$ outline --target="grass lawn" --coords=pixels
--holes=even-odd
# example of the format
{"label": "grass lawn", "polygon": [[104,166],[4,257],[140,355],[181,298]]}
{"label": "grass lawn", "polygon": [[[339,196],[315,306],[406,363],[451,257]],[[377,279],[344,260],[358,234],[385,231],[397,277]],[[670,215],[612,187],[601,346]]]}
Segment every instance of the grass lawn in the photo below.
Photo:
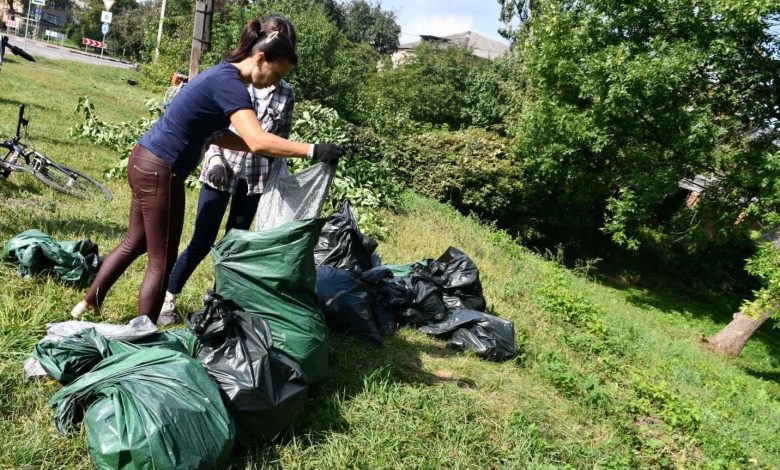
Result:
{"label": "grass lawn", "polygon": [[[564,269],[517,246],[508,236],[460,215],[447,206],[406,193],[400,214],[386,214],[391,231],[378,247],[386,262],[408,262],[439,255],[451,244],[470,254],[481,270],[487,301],[496,314],[515,321],[520,355],[513,361],[494,363],[443,348],[443,343],[406,328],[379,347],[336,334],[331,337],[331,379],[315,389],[296,427],[273,444],[235,456],[234,468],[568,468],[780,468],[780,344],[773,330],[760,333],[737,360],[717,357],[700,347],[699,341],[728,322],[731,306],[696,303],[650,291],[607,285]],[[19,279],[13,265],[0,266],[0,468],[91,468],[84,435],[62,436],[56,432],[48,399],[61,387],[52,381],[23,384],[22,364],[49,322],[64,320],[84,292],[46,279]],[[0,135],[11,135],[19,102],[31,105],[31,133],[38,148],[58,160],[98,176],[117,159],[108,149],[70,140],[66,131],[79,120],[73,112],[78,96],[90,95],[102,120],[134,120],[145,115],[144,100],[152,94],[121,81],[135,72],[63,62],[22,63],[11,58],[0,74]],[[109,181],[114,201],[85,203],[53,193],[32,178],[14,176],[0,185],[0,243],[28,228],[38,228],[59,239],[93,238],[105,253],[118,243],[125,229],[130,197],[125,181]],[[106,300],[105,317],[90,320],[124,322],[133,317],[145,261],[140,260],[121,278]],[[201,294],[212,284],[212,264],[202,263],[180,297],[183,311],[199,309]],[[197,192],[189,189],[183,244],[191,237]]]}

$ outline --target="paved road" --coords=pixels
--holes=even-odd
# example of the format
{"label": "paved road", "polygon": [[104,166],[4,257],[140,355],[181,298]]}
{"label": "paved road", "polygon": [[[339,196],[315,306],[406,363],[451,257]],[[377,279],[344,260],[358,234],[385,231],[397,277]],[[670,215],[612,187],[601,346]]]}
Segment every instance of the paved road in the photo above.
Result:
{"label": "paved road", "polygon": [[[87,63],[95,65],[102,65],[121,68],[132,68],[132,65],[108,59],[101,60],[99,54],[85,53],[82,49],[80,51],[44,42],[28,39],[26,51],[35,57],[42,57],[60,60],[69,60]],[[24,48],[24,38],[10,36],[9,39],[11,44]]]}

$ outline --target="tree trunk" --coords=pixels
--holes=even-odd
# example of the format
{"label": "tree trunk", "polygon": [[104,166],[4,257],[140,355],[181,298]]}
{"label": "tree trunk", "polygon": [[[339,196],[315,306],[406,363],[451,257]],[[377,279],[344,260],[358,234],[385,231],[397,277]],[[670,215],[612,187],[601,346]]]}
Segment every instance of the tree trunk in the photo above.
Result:
{"label": "tree trunk", "polygon": [[719,332],[707,340],[708,346],[713,351],[733,356],[738,356],[748,341],[766,320],[772,316],[772,312],[765,312],[758,318],[746,315],[738,311],[734,316],[732,321]]}

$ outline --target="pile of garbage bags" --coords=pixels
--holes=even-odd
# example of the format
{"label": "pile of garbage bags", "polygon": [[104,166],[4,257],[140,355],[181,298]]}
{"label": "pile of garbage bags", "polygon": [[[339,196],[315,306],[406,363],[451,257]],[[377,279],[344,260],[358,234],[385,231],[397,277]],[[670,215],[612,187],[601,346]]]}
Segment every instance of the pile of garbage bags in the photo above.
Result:
{"label": "pile of garbage bags", "polygon": [[35,228],[21,233],[10,240],[5,244],[2,254],[2,260],[7,262],[18,263],[18,272],[20,276],[29,277],[46,274],[51,274],[56,279],[66,284],[77,285],[86,284],[96,274],[101,261],[96,244],[87,239],[76,241],[57,242],[48,235]]}
{"label": "pile of garbage bags", "polygon": [[472,350],[486,359],[501,361],[515,356],[514,324],[483,312],[486,306],[476,264],[464,253],[451,247],[442,256],[407,265],[384,265],[376,252],[376,241],[362,234],[348,202],[328,219],[294,220],[259,232],[232,230],[212,249],[215,271],[215,288],[204,297],[204,309],[188,316],[187,327],[159,332],[147,317],[139,317],[122,326],[73,321],[51,324],[25,364],[25,378],[49,375],[65,386],[50,399],[59,432],[72,434],[84,424],[91,460],[100,469],[139,468],[207,469],[226,465],[235,444],[247,446],[269,441],[284,431],[301,415],[310,387],[328,376],[328,328],[377,342],[405,324],[447,341],[449,347]]}
{"label": "pile of garbage bags", "polygon": [[466,254],[451,246],[438,259],[428,259],[409,265],[383,265],[375,252],[378,243],[362,234],[349,204],[345,202],[340,211],[330,217],[322,231],[315,250],[317,269],[316,294],[327,323],[331,329],[360,337],[375,343],[382,343],[382,337],[404,325],[416,326],[425,333],[448,341],[448,347],[471,350],[481,357],[497,361],[508,360],[516,355],[514,323],[483,312],[486,304],[477,266]]}

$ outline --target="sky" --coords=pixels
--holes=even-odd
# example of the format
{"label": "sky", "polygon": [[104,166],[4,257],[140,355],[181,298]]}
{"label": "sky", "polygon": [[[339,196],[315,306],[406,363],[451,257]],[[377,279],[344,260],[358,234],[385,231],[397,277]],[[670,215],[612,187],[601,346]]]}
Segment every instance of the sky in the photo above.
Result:
{"label": "sky", "polygon": [[467,31],[475,31],[485,36],[504,41],[496,31],[502,26],[498,19],[500,10],[498,2],[494,0],[381,0],[382,9],[396,12],[398,23],[402,29],[400,40],[401,44],[419,40],[419,35],[425,34],[442,36]]}

